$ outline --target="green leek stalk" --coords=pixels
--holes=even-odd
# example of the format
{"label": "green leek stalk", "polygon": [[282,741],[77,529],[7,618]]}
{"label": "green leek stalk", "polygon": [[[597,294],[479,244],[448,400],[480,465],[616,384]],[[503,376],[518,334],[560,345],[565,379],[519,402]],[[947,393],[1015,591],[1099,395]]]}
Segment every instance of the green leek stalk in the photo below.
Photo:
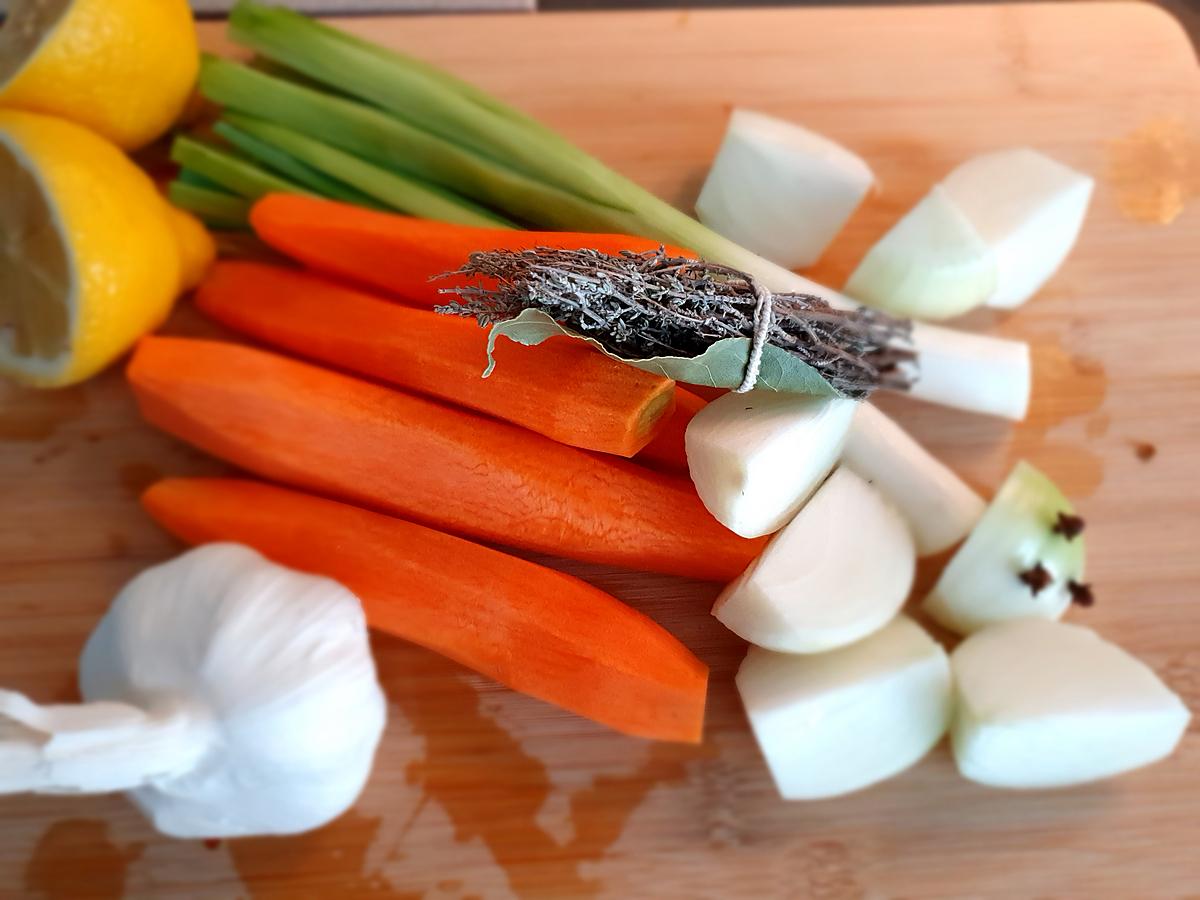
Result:
{"label": "green leek stalk", "polygon": [[179,177],[168,185],[168,197],[175,206],[193,213],[207,225],[215,229],[245,229],[248,225],[250,203],[245,199],[226,192],[191,183],[191,174],[185,169]]}
{"label": "green leek stalk", "polygon": [[234,113],[226,113],[223,122],[217,125],[217,131],[231,141],[253,142],[262,150],[293,161],[295,165],[310,170],[330,182],[335,180],[323,173],[336,173],[343,186],[336,192],[321,189],[312,181],[309,185],[325,196],[354,203],[345,190],[365,197],[369,207],[390,209],[437,220],[479,227],[512,227],[512,223],[500,216],[442,188],[371,164],[353,155],[282,126]]}
{"label": "green leek stalk", "polygon": [[600,203],[611,203],[613,182],[623,178],[544,125],[477,88],[437,68],[373,44],[292,11],[251,2],[240,2],[232,10],[229,21],[230,37],[269,60],[293,70],[309,79],[388,111],[428,133],[519,170],[533,178]]}
{"label": "green leek stalk", "polygon": [[[230,15],[231,36],[268,59],[364,103],[324,95],[287,82],[268,93],[265,77],[229,63],[205,63],[200,85],[209,98],[335,144],[348,152],[461,192],[524,221],[562,230],[627,232],[690,248],[702,256],[750,274],[771,291],[815,294],[842,308],[858,306],[850,299],[766,260],[719,235],[616,172],[534,120],[472,86],[426,64],[370,44],[290,11],[241,0]],[[955,407],[1014,418],[1024,417],[1031,379],[1027,345],[918,323],[912,338],[920,357],[921,376],[910,392],[915,396]]]}
{"label": "green leek stalk", "polygon": [[172,142],[171,159],[182,167],[200,175],[227,191],[249,200],[254,201],[270,193],[296,193],[316,196],[315,193],[279,176],[273,174],[250,162],[214,146],[185,135],[180,135]]}
{"label": "green leek stalk", "polygon": [[[407,130],[418,130],[545,185],[551,185],[591,204],[591,213],[604,220],[599,229],[579,220],[564,222],[555,208],[533,209],[518,218],[537,224],[583,231],[623,231],[690,248],[702,256],[752,274],[774,291],[796,290],[837,298],[840,305],[858,306],[842,297],[767,261],[718,234],[609,167],[542,124],[450,74],[399,53],[389,51],[290,10],[241,0],[230,15],[230,36],[272,62],[295,70],[306,78],[388,113]],[[479,188],[458,180],[459,172],[430,172],[424,175],[450,187],[462,185],[474,196]],[[403,147],[401,155],[388,158],[376,151],[375,160],[400,167],[420,164]],[[347,147],[349,151],[369,155],[360,136],[358,149]],[[222,100],[205,90],[210,99]]]}
{"label": "green leek stalk", "polygon": [[212,180],[198,173],[186,168],[181,168],[176,176],[176,180],[193,186],[227,194],[231,196],[237,196]]}
{"label": "green leek stalk", "polygon": [[214,132],[249,159],[298,185],[325,197],[347,203],[374,209],[394,209],[376,201],[371,197],[336,179],[244,131],[231,121],[223,120],[216,123],[213,128]]}
{"label": "green leek stalk", "polygon": [[430,134],[382,110],[351,100],[328,94],[222,59],[210,57],[203,59],[199,87],[206,98],[238,113],[282,126],[304,136],[321,141],[385,169],[465,194],[486,206],[505,210],[523,222],[542,222],[555,229],[628,233],[637,232],[637,221],[619,211],[546,184],[449,141]]}

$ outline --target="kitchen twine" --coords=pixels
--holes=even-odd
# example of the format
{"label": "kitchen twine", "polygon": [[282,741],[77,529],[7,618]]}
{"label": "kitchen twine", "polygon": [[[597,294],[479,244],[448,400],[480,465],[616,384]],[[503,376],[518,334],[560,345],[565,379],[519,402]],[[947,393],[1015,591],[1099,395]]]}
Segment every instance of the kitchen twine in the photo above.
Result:
{"label": "kitchen twine", "polygon": [[754,315],[754,326],[748,359],[743,379],[740,385],[734,389],[736,393],[746,393],[755,387],[760,372],[763,354],[773,322],[774,295],[751,276],[747,276],[747,281],[753,289],[757,300]]}

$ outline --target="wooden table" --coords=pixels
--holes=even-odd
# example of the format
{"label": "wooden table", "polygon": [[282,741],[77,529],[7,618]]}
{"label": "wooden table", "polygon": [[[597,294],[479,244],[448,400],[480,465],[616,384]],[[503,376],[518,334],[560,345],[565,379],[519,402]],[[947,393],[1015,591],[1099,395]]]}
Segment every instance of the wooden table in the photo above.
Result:
{"label": "wooden table", "polygon": [[[640,13],[352,21],[353,29],[443,64],[518,103],[672,200],[691,202],[735,102],[793,118],[846,142],[874,165],[883,184],[820,267],[820,276],[840,280],[863,249],[950,167],[973,152],[1027,142],[1097,176],[1099,189],[1077,252],[1039,299],[1014,315],[978,315],[971,324],[1034,341],[1037,363],[1034,412],[1020,427],[895,400],[887,407],[975,484],[992,489],[1017,458],[1029,458],[1059,480],[1087,514],[1096,607],[1071,617],[1097,627],[1152,664],[1196,709],[1200,700],[1200,555],[1196,545],[1200,443],[1200,203],[1200,81],[1187,39],[1165,15],[1145,5],[1075,5]],[[374,777],[355,810],[325,830],[300,838],[206,844],[159,839],[121,797],[0,799],[0,896],[489,898],[511,896],[894,898],[1041,897],[1175,898],[1200,895],[1200,745],[1195,726],[1170,762],[1110,783],[1056,793],[1001,793],[960,781],[944,748],[895,781],[843,800],[789,805],[777,800],[731,685],[743,646],[706,614],[715,587],[588,567],[585,575],[665,623],[713,667],[707,739],[702,747],[656,746],[616,735],[486,682],[427,652],[384,638],[375,642],[392,716]],[[84,638],[121,582],[176,549],[137,509],[136,493],[162,473],[217,472],[221,466],[141,425],[117,373],[60,393],[0,392],[0,683],[48,700],[73,698],[73,665]],[[200,328],[185,305],[171,328]],[[203,32],[210,49],[223,46],[215,24]],[[1163,216],[1181,206],[1170,226],[1140,220]]]}

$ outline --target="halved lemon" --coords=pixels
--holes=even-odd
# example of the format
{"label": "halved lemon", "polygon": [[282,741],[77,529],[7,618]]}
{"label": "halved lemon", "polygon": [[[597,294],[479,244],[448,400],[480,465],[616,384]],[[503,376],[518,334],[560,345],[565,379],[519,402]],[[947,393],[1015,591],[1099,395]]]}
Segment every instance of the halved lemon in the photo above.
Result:
{"label": "halved lemon", "polygon": [[125,149],[141,148],[163,134],[178,117],[188,99],[198,72],[198,47],[193,18],[187,0],[14,0],[0,35],[0,106],[60,116],[85,125]]}
{"label": "halved lemon", "polygon": [[196,282],[215,254],[212,239],[197,221],[167,204],[149,178],[116,147],[82,127],[60,119],[12,110],[0,110],[0,374],[34,386],[59,386],[78,382],[98,372],[165,319],[176,296]]}

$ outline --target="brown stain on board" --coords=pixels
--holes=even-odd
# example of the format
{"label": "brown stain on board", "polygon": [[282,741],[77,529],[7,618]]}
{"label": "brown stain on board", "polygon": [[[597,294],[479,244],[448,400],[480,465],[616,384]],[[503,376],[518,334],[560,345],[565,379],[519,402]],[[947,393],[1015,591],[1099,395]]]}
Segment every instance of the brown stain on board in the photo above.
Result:
{"label": "brown stain on board", "polygon": [[1178,117],[1165,117],[1149,121],[1128,134],[1111,142],[1108,149],[1108,182],[1114,193],[1118,207],[1125,216],[1134,221],[1152,224],[1170,224],[1181,214],[1189,203],[1200,195],[1200,132],[1190,129],[1184,120]]}
{"label": "brown stain on board", "polygon": [[366,871],[366,854],[376,837],[381,820],[351,811],[321,829],[300,835],[283,838],[247,838],[227,841],[230,857],[250,898],[254,900],[300,900],[309,898],[336,897],[372,898],[376,900],[419,900],[423,893],[393,890],[381,876]]}
{"label": "brown stain on board", "polygon": [[74,704],[82,702],[79,686],[78,672],[77,668],[73,668],[67,676],[49,695],[50,702],[58,704]]}
{"label": "brown stain on board", "polygon": [[124,489],[132,496],[136,498],[141,496],[145,489],[162,478],[164,474],[160,468],[153,464],[142,462],[130,462],[121,465],[118,471],[119,479]]}
{"label": "brown stain on board", "polygon": [[1088,497],[1095,493],[1104,480],[1104,464],[1101,456],[1077,444],[1049,441],[1030,448],[1021,456],[1057,482],[1068,497]]}
{"label": "brown stain on board", "polygon": [[140,842],[119,848],[109,837],[107,822],[89,819],[69,819],[54,823],[42,834],[24,870],[24,896],[41,900],[75,900],[82,897],[91,900],[118,900],[124,896],[128,866],[141,856],[145,846]]}
{"label": "brown stain on board", "polygon": [[461,666],[431,654],[420,661],[420,671],[389,671],[387,652],[379,654],[382,680],[388,684],[388,695],[426,743],[424,757],[408,765],[408,781],[440,805],[452,822],[458,842],[481,840],[504,871],[515,894],[524,897],[590,896],[600,891],[600,883],[580,876],[580,864],[601,859],[620,836],[629,819],[655,786],[685,780],[688,763],[705,752],[699,747],[658,743],[651,745],[647,759],[630,774],[598,777],[592,786],[576,791],[568,799],[574,836],[563,844],[539,824],[538,815],[553,789],[545,764],[527,752],[502,725],[481,711],[477,689],[463,679]]}
{"label": "brown stain on board", "polygon": [[[600,776],[591,786],[572,793],[568,799],[574,837],[564,843],[541,827],[537,817],[554,789],[544,763],[527,752],[501,724],[481,710],[478,690],[462,677],[465,670],[453,662],[384,637],[373,639],[380,679],[392,704],[399,708],[424,743],[424,755],[407,766],[407,780],[424,793],[422,801],[435,800],[450,819],[458,842],[482,841],[503,870],[514,893],[522,897],[592,896],[602,888],[599,882],[581,877],[580,865],[601,859],[622,834],[629,818],[657,785],[681,782],[687,777],[687,764],[705,754],[703,747],[653,743],[645,761],[628,775]],[[302,884],[314,896],[345,896],[405,900],[427,894],[393,890],[380,873],[366,871],[368,850],[378,838],[380,820],[351,811],[326,827],[297,837],[231,840],[227,843],[232,861],[251,900],[290,900],[307,895],[295,887]],[[431,877],[430,891],[446,879],[444,872]],[[400,846],[388,848],[390,858],[400,858]]]}
{"label": "brown stain on board", "polygon": [[1068,441],[1048,438],[1049,431],[1066,422],[1081,417],[1089,417],[1084,426],[1085,435],[1092,440],[1106,431],[1110,423],[1110,417],[1101,411],[1107,393],[1108,379],[1102,362],[1088,356],[1069,352],[1062,347],[1057,337],[1033,334],[1019,335],[1030,342],[1033,367],[1033,387],[1029,415],[1017,427],[1011,439],[1008,461],[1010,466],[1025,458],[1058,483],[1069,496],[1086,497],[1094,493],[1104,481],[1104,465],[1102,456],[1085,446]]}
{"label": "brown stain on board", "polygon": [[1045,431],[1071,419],[1099,412],[1107,392],[1108,379],[1103,364],[1094,358],[1066,351],[1056,339],[1042,336],[1030,336],[1033,371],[1033,393],[1027,422],[1030,426]]}
{"label": "brown stain on board", "polygon": [[83,416],[88,406],[84,387],[40,391],[16,388],[0,382],[0,441],[41,441],[51,436],[64,424]]}
{"label": "brown stain on board", "polygon": [[131,545],[128,537],[118,532],[110,532],[107,537],[107,547],[110,557],[119,559],[130,555]]}

